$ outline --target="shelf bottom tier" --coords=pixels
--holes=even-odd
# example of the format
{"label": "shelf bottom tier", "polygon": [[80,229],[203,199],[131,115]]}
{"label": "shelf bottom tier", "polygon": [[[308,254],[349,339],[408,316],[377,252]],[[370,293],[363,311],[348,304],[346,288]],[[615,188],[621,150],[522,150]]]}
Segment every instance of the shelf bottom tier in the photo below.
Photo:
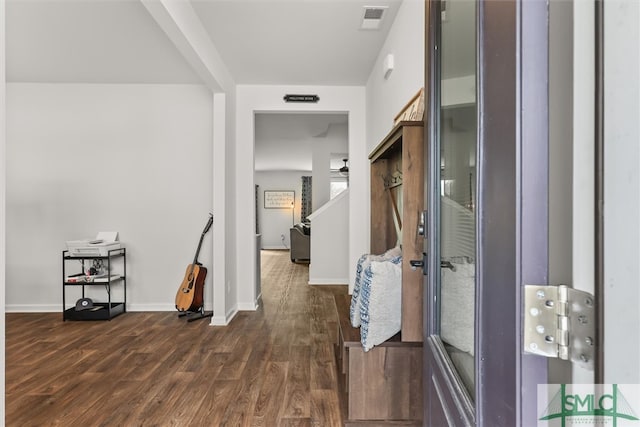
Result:
{"label": "shelf bottom tier", "polygon": [[64,320],[109,320],[125,312],[125,304],[121,302],[111,302],[111,310],[109,311],[108,307],[109,303],[94,303],[94,308],[85,310],[77,311],[74,307],[64,310]]}

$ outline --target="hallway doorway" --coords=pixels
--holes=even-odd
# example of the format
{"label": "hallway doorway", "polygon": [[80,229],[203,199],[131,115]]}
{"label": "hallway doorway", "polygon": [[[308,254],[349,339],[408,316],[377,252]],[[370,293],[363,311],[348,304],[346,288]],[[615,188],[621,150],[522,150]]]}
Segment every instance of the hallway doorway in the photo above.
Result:
{"label": "hallway doorway", "polygon": [[[292,245],[306,244],[305,248],[294,247],[296,261],[309,262],[310,238],[292,240],[296,224],[303,223],[310,224],[306,216],[330,200],[333,181],[343,182],[346,177],[340,174],[340,168],[344,166],[343,159],[348,159],[348,116],[344,113],[267,113],[255,113],[254,160],[255,209],[257,244],[260,250],[277,250],[290,251],[293,260]],[[346,241],[338,243],[346,246],[349,236],[342,236]],[[263,280],[262,271],[256,280]]]}

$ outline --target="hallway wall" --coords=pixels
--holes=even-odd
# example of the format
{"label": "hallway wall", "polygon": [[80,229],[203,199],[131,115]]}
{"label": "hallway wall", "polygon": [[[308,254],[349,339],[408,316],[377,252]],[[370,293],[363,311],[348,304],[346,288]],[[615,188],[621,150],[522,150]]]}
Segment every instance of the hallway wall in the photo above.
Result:
{"label": "hallway wall", "polygon": [[[61,311],[61,254],[67,240],[92,238],[100,231],[118,231],[128,254],[128,310],[173,310],[175,293],[183,278],[187,264],[192,262],[199,238],[212,207],[212,95],[205,86],[190,85],[15,84],[7,84],[7,99],[7,243],[7,311]],[[199,260],[212,260],[212,240],[209,234],[203,244]],[[210,303],[211,279],[209,274],[205,287],[205,302]],[[98,292],[97,300],[103,302],[106,294]],[[67,301],[74,303],[76,298],[69,293]]]}
{"label": "hallway wall", "polygon": [[640,383],[640,281],[640,172],[638,166],[640,159],[640,82],[638,78],[640,74],[640,4],[636,1],[604,2],[604,89],[604,163],[604,243],[605,333],[604,362],[605,382],[635,384]]}
{"label": "hallway wall", "polygon": [[[290,248],[290,242],[289,229],[296,223],[300,222],[300,201],[302,185],[301,177],[310,175],[310,172],[298,171],[264,171],[255,173],[255,183],[259,185],[258,194],[258,221],[260,225],[260,229],[262,249],[286,249]],[[295,208],[293,214],[291,209],[264,209],[264,191],[268,190],[290,190],[295,191]],[[284,235],[284,241],[281,240],[281,235]]]}
{"label": "hallway wall", "polygon": [[[402,109],[424,84],[424,29],[425,11],[424,2],[419,0],[404,0],[401,5],[385,42],[372,69],[366,85],[367,107],[367,154],[371,152],[393,127],[393,119]],[[383,75],[383,61],[388,54],[393,54],[395,67],[387,80]]]}

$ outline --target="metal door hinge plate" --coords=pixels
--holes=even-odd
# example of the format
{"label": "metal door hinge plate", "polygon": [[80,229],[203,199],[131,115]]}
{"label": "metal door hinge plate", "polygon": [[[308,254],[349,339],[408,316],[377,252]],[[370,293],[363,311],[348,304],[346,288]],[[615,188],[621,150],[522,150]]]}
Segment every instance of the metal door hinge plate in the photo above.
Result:
{"label": "metal door hinge plate", "polygon": [[573,289],[565,285],[526,285],[524,291],[524,351],[528,353],[569,360],[590,370],[594,370],[595,340],[595,301],[593,295],[583,291]]}

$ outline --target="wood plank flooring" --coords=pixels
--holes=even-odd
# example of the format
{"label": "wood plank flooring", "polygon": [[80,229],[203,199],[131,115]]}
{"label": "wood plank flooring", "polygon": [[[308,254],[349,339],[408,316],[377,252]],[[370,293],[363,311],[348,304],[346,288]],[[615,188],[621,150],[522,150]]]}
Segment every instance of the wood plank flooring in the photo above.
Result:
{"label": "wood plank flooring", "polygon": [[341,426],[343,422],[338,393],[333,345],[335,341],[336,321],[333,294],[346,292],[346,286],[308,286],[308,265],[291,263],[287,251],[262,251],[263,303],[257,312],[239,312],[227,327],[209,326],[209,319],[188,323],[174,312],[138,312],[126,313],[109,321],[63,322],[61,313],[10,313],[6,315],[6,426],[19,426]]}

